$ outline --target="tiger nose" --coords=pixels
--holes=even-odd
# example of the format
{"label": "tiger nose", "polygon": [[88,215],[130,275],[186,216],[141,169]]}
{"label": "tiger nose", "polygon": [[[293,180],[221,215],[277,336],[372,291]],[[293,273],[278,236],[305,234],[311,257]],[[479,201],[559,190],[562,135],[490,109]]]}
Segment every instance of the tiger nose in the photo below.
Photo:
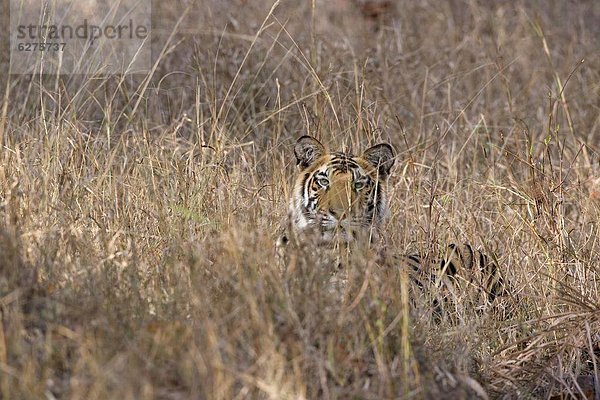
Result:
{"label": "tiger nose", "polygon": [[331,216],[332,216],[339,221],[347,216],[352,204],[352,193],[349,189],[348,184],[345,180],[341,180],[334,183],[331,187],[329,201],[327,205],[327,208]]}
{"label": "tiger nose", "polygon": [[345,193],[341,193],[336,196],[330,204],[329,210],[330,214],[334,216],[337,219],[341,219],[346,217],[351,207],[352,200],[350,196]]}

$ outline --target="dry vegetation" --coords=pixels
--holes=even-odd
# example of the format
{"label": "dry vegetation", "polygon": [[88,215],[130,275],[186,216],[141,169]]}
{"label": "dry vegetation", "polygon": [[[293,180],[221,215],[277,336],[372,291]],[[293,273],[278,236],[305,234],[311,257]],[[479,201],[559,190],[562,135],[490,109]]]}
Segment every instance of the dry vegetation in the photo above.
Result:
{"label": "dry vegetation", "polygon": [[[598,238],[600,210],[600,4],[596,1],[392,1],[376,3],[346,0],[281,2],[270,14],[270,1],[203,1],[188,3],[155,2],[153,11],[156,70],[147,77],[39,76],[7,75],[5,50],[0,85],[0,397],[4,399],[225,399],[526,398],[593,398],[600,367],[600,245]],[[434,254],[450,242],[471,242],[496,257],[503,275],[512,284],[511,313],[503,319],[463,297],[442,321],[432,323],[425,310],[411,310],[406,281],[395,267],[376,265],[368,257],[352,260],[344,271],[335,273],[312,251],[297,252],[283,270],[276,265],[273,243],[284,214],[294,168],[292,148],[295,139],[308,131],[333,147],[361,148],[379,141],[390,141],[399,155],[390,183],[392,216],[386,228],[390,250]]]}

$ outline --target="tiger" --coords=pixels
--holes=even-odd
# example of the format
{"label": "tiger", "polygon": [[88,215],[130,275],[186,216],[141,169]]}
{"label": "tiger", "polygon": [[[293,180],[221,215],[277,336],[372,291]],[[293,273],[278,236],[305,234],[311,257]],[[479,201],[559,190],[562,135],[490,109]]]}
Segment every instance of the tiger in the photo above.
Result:
{"label": "tiger", "polygon": [[367,149],[359,156],[343,152],[328,152],[318,140],[308,135],[299,138],[294,148],[299,173],[293,186],[288,212],[291,229],[296,236],[308,233],[316,234],[321,243],[329,243],[335,239],[347,244],[360,238],[378,236],[382,225],[389,213],[385,184],[396,159],[392,146],[386,143],[381,143]]}
{"label": "tiger", "polygon": [[322,248],[340,244],[349,249],[364,243],[375,248],[378,262],[410,270],[416,285],[423,288],[432,284],[443,284],[451,292],[464,285],[476,286],[487,302],[493,302],[497,297],[505,294],[505,286],[496,261],[468,244],[449,244],[444,256],[432,261],[419,254],[396,254],[387,250],[383,225],[389,217],[389,197],[387,191],[387,183],[396,159],[394,148],[388,143],[380,143],[368,148],[359,156],[343,151],[330,152],[314,137],[306,135],[297,140],[294,150],[298,172],[293,185],[288,205],[288,219],[286,231],[277,242],[278,249],[284,249],[290,240],[309,242]]}

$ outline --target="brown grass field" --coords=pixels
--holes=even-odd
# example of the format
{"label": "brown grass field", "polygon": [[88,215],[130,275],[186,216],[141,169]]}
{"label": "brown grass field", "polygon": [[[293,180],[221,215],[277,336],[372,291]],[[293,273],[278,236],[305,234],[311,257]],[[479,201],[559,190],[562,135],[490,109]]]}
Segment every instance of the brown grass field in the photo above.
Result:
{"label": "brown grass field", "polygon": [[[153,47],[156,66],[147,76],[31,76],[8,74],[7,31],[2,31],[0,89],[0,399],[568,399],[600,399],[600,1],[445,1],[283,0],[276,4],[266,0],[153,2]],[[277,265],[274,243],[286,213],[286,203],[295,171],[293,148],[296,138],[309,132],[334,149],[362,149],[384,140],[396,147],[397,161],[389,181],[392,214],[385,227],[388,248],[399,254],[418,252],[434,257],[449,243],[471,243],[493,257],[513,290],[498,305],[511,311],[501,315],[481,306],[467,287],[439,321],[433,321],[426,307],[417,307],[400,266],[378,265],[367,257],[358,257],[338,272],[314,251],[296,251],[285,266]]]}

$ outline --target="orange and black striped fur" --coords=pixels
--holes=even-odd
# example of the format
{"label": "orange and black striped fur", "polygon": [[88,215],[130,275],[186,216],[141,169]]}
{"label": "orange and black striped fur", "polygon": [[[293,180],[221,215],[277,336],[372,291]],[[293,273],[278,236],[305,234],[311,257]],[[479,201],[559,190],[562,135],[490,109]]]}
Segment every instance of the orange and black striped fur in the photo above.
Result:
{"label": "orange and black striped fur", "polygon": [[504,280],[500,273],[498,266],[495,260],[468,244],[450,244],[446,249],[444,256],[431,261],[420,255],[397,255],[387,256],[385,264],[405,267],[412,278],[412,282],[422,291],[427,292],[433,291],[436,296],[433,300],[437,306],[442,306],[441,302],[449,301],[454,303],[467,300],[471,304],[476,304],[482,307],[494,304],[496,299],[508,294]]}
{"label": "orange and black striped fur", "polygon": [[395,160],[394,150],[388,143],[381,143],[367,149],[359,156],[343,152],[328,152],[318,140],[310,136],[301,136],[294,147],[299,172],[292,189],[288,212],[289,218],[287,232],[280,239],[278,245],[279,251],[292,237],[298,242],[317,244],[321,247],[343,244],[349,249],[360,243],[379,249],[376,256],[385,264],[410,269],[418,285],[424,287],[423,282],[428,281],[448,287],[450,291],[466,286],[476,287],[490,301],[502,294],[504,286],[495,262],[467,244],[449,246],[445,255],[437,261],[428,261],[418,255],[390,256],[390,251],[384,251],[381,245],[383,235],[382,226],[388,214],[388,197],[386,191],[386,184]]}
{"label": "orange and black striped fur", "polygon": [[388,213],[388,204],[385,186],[390,171],[394,163],[394,151],[390,145],[383,143],[369,148],[360,156],[339,152],[327,152],[320,142],[309,136],[302,136],[297,142],[294,150],[300,172],[294,184],[288,211],[293,234],[302,235],[309,234],[319,236],[320,242],[330,242],[338,239],[346,244],[365,237],[379,236],[381,225]]}

